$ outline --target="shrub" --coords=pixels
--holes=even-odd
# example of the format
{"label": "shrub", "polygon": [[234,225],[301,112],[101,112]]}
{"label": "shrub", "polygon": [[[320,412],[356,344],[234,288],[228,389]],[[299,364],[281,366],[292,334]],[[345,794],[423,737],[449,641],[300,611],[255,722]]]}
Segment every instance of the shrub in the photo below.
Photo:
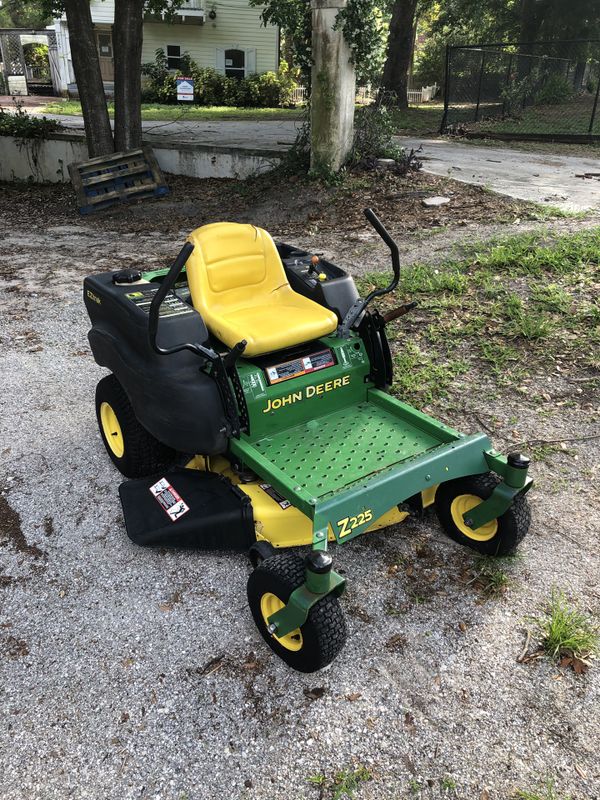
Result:
{"label": "shrub", "polygon": [[142,65],[142,73],[147,79],[143,91],[143,98],[145,102],[176,103],[176,75],[185,75],[194,79],[194,104],[209,106],[272,107],[290,105],[293,91],[297,84],[284,61],[277,72],[267,72],[240,79],[228,77],[211,68],[198,66],[187,52],[181,56],[181,69],[176,73],[168,69],[168,62],[164,50],[157,49],[155,61]]}
{"label": "shrub", "polygon": [[145,83],[143,90],[143,99],[148,102],[172,103],[176,102],[176,88],[175,77],[173,73],[169,71],[167,57],[163,48],[158,48],[155,54],[155,61],[143,64],[141,70],[143,75],[148,79]]}
{"label": "shrub", "polygon": [[10,113],[0,106],[0,135],[9,136],[24,139],[43,139],[48,138],[49,134],[56,131],[61,127],[59,122],[42,117],[36,116],[32,116],[23,110],[22,104],[17,103],[16,109],[15,113]]}
{"label": "shrub", "polygon": [[537,104],[548,105],[560,104],[570,99],[573,94],[573,88],[570,82],[562,75],[554,73],[549,76],[535,96],[535,101]]}

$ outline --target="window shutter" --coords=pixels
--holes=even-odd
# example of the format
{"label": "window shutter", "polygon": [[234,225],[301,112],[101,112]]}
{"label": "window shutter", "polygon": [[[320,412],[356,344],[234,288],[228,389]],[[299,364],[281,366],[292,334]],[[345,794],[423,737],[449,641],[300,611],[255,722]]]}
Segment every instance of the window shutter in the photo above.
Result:
{"label": "window shutter", "polygon": [[256,73],[256,49],[245,49],[245,75],[250,75]]}
{"label": "window shutter", "polygon": [[221,48],[216,48],[216,70],[218,73],[225,74],[225,50]]}

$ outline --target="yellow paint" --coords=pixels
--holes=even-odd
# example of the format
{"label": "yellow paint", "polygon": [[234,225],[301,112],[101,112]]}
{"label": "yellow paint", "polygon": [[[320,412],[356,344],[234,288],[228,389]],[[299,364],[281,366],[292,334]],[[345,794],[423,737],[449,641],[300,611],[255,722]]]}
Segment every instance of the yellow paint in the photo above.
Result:
{"label": "yellow paint", "polygon": [[352,533],[352,531],[368,522],[372,520],[373,516],[371,509],[368,509],[363,512],[358,513],[356,516],[347,517],[340,520],[336,523],[339,529],[338,538],[340,539]]}
{"label": "yellow paint", "polygon": [[498,523],[497,519],[492,520],[484,525],[475,530],[473,530],[466,525],[463,519],[463,515],[479,504],[483,502],[481,498],[475,495],[470,494],[458,495],[453,501],[450,508],[452,519],[459,531],[472,540],[483,542],[488,541],[496,535],[498,528]]}
{"label": "yellow paint", "polygon": [[193,231],[189,238],[195,249],[187,261],[186,270],[194,307],[201,313],[211,333],[231,348],[244,338],[247,343],[244,355],[255,356],[303,343],[334,332],[338,324],[335,313],[293,291],[287,280],[283,266],[271,236],[265,231],[252,225],[222,222],[206,225]]}
{"label": "yellow paint", "polygon": [[[311,519],[292,505],[285,509],[259,486],[265,481],[258,480],[248,483],[241,483],[239,477],[231,468],[229,461],[223,455],[209,458],[197,455],[186,464],[186,468],[215,472],[227,478],[250,498],[253,510],[256,539],[268,541],[276,547],[290,547],[311,545],[313,541],[313,528]],[[371,532],[400,523],[408,516],[407,512],[401,511],[395,506],[375,521],[366,531]],[[333,530],[329,525],[328,530],[328,541],[335,541]]]}
{"label": "yellow paint", "polygon": [[421,492],[423,509],[433,504],[435,500],[435,496],[438,485],[435,485],[426,489]]}
{"label": "yellow paint", "polygon": [[[268,592],[262,595],[260,602],[261,613],[266,626],[268,625],[268,619],[279,610],[285,607],[285,604],[273,593]],[[303,638],[300,628],[298,628],[281,637],[271,634],[285,649],[296,652],[303,647]]]}
{"label": "yellow paint", "polygon": [[268,413],[279,409],[291,404],[338,389],[349,384],[350,380],[350,375],[346,375],[341,378],[334,379],[323,383],[309,386],[303,390],[294,392],[279,398],[269,399],[267,404],[262,413]]}
{"label": "yellow paint", "polygon": [[106,440],[111,450],[116,458],[122,458],[124,454],[124,440],[121,428],[117,417],[112,407],[107,402],[103,402],[100,407],[100,417],[102,429]]}

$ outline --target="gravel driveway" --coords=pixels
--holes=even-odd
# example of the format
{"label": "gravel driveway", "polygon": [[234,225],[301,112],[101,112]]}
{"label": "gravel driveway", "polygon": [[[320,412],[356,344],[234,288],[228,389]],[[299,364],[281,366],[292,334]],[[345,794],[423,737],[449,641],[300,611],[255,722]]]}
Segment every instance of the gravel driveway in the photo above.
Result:
{"label": "gravel driveway", "polygon": [[[293,673],[266,648],[254,627],[244,599],[249,566],[240,554],[142,550],[126,539],[117,494],[119,477],[102,448],[93,412],[93,388],[104,372],[93,363],[86,337],[88,325],[80,294],[83,275],[137,262],[160,263],[178,250],[177,235],[116,233],[82,225],[37,230],[33,224],[5,232],[0,253],[0,372],[1,376],[0,575],[0,797],[4,800],[118,799],[209,800],[319,800],[335,796],[329,782],[338,771],[363,766],[366,771],[355,797],[383,800],[454,797],[470,800],[501,800],[552,777],[560,791],[582,800],[599,798],[598,722],[600,709],[598,666],[582,677],[542,660],[520,665],[526,617],[536,611],[555,583],[592,610],[599,607],[598,441],[583,442],[566,458],[536,467],[532,530],[512,571],[512,585],[504,597],[487,600],[470,580],[474,557],[445,538],[434,519],[407,522],[399,528],[367,536],[335,553],[336,566],[347,573],[350,588],[344,601],[350,632],[348,644],[330,670],[308,676]],[[570,403],[557,418],[529,404],[523,411],[513,390],[492,401],[470,392],[465,416],[448,420],[468,432],[479,428],[474,416],[499,419],[507,439],[516,426],[520,437],[580,437],[598,433],[598,413]],[[326,777],[320,786],[307,780],[320,774]]]}

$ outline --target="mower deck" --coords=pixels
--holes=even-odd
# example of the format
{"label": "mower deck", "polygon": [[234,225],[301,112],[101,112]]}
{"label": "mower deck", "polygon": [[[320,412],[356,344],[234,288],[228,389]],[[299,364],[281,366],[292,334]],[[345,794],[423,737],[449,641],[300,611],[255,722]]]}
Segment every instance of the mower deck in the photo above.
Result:
{"label": "mower deck", "polygon": [[484,452],[493,452],[489,439],[483,434],[466,436],[376,389],[367,389],[367,401],[349,406],[252,441],[245,435],[231,443],[232,452],[272,485],[287,499],[313,520],[315,545],[327,540],[327,525],[331,526],[338,541],[350,540],[367,528],[369,524],[397,504],[438,483],[467,474],[475,474],[489,469]]}

